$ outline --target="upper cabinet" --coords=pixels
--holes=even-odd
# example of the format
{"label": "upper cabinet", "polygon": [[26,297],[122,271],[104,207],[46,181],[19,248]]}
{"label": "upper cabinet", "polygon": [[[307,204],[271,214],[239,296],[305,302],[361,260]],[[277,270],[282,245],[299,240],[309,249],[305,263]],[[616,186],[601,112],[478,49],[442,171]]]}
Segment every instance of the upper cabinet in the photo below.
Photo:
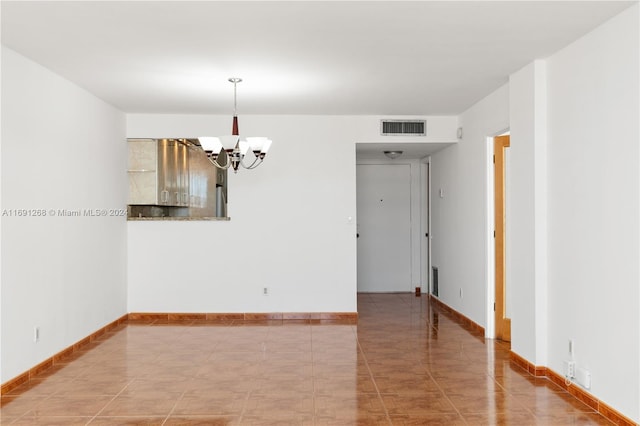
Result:
{"label": "upper cabinet", "polygon": [[128,171],[129,179],[129,184],[128,205],[152,205],[160,203],[159,186],[159,171],[157,141],[150,139],[130,139],[128,142],[128,155],[129,167]]}
{"label": "upper cabinet", "polygon": [[128,201],[130,218],[161,217],[188,217],[199,218],[224,216],[227,205],[217,205],[221,200],[226,204],[226,197],[220,197],[220,193],[226,195],[226,170],[219,170],[210,163],[202,149],[193,139],[170,139],[128,139],[129,174],[129,194]]}

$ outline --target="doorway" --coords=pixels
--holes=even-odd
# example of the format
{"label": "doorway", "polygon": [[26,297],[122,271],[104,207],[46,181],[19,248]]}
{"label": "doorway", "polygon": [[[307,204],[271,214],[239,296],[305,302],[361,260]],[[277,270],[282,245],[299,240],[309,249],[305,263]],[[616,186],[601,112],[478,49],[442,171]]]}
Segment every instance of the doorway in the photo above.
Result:
{"label": "doorway", "polygon": [[510,135],[494,137],[494,225],[495,268],[495,301],[494,305],[495,325],[495,338],[505,341],[511,341],[511,320],[507,315],[507,292],[506,255],[507,228],[506,207],[507,200],[506,181],[507,177],[506,168],[506,151],[510,145]]}
{"label": "doorway", "polygon": [[411,166],[407,164],[359,164],[356,171],[357,185],[357,221],[358,225],[357,270],[357,292],[411,292]]}

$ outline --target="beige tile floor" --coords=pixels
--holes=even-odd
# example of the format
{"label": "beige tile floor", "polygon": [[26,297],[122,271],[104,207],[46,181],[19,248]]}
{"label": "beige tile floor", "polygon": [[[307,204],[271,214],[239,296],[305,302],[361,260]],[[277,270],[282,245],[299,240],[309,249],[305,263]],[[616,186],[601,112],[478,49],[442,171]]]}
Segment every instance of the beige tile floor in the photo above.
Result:
{"label": "beige tile floor", "polygon": [[359,324],[310,324],[302,322],[277,322],[216,324],[190,323],[153,323],[129,324],[108,334],[87,349],[28,384],[2,396],[1,423],[15,425],[394,425],[465,425],[488,424],[538,425],[609,424],[611,423],[546,379],[537,379],[509,363],[509,346],[476,336],[429,304],[425,296],[418,298],[411,294],[360,294],[358,304]]}

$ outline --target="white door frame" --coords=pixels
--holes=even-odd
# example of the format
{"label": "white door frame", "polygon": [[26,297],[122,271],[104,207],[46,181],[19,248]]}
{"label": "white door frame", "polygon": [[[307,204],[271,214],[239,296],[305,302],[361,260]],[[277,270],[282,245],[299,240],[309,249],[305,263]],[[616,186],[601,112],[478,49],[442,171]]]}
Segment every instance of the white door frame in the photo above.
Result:
{"label": "white door frame", "polygon": [[432,290],[431,267],[431,220],[431,163],[431,157],[427,156],[421,160],[421,167],[420,180],[421,186],[420,190],[421,198],[421,206],[420,210],[421,220],[421,233],[420,231],[421,251],[420,257],[421,265],[421,291],[431,295]]}
{"label": "white door frame", "polygon": [[[411,191],[412,200],[411,217],[411,245],[412,249],[411,260],[411,282],[420,287],[422,292],[432,293],[432,236],[431,231],[432,225],[430,208],[432,195],[431,186],[431,156],[426,156],[419,160],[414,160],[406,162],[370,160],[357,160],[356,165],[372,164],[376,165],[391,164],[409,164],[412,170]],[[418,203],[417,209],[413,208],[414,203]],[[418,253],[412,251],[414,246]],[[414,174],[419,175],[414,180]],[[424,237],[428,231],[429,237]]]}
{"label": "white door frame", "polygon": [[494,137],[509,133],[509,127],[486,137],[485,149],[486,177],[486,278],[486,306],[485,310],[486,316],[485,338],[494,339],[496,337],[494,308],[495,298],[495,244],[494,235],[495,221],[494,200],[495,196],[494,185],[494,166],[493,162],[494,148]]}

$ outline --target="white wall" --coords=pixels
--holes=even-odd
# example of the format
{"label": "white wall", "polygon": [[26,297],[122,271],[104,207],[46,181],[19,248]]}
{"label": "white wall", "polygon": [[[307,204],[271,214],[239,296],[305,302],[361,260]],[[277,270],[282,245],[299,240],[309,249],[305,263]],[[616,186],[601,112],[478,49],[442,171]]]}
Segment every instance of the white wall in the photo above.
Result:
{"label": "white wall", "polygon": [[[275,142],[263,165],[252,171],[242,170],[229,177],[229,213],[231,220],[227,222],[129,222],[129,312],[356,312],[357,279],[355,142],[379,142],[379,117],[355,116],[240,116],[240,131],[244,135],[267,135]],[[219,134],[230,130],[231,116],[163,115],[130,114],[128,118],[128,137],[181,137]],[[428,137],[420,142],[450,140],[458,122],[448,117],[426,117],[431,126]],[[270,296],[262,296],[262,287],[269,287]]]}
{"label": "white wall", "polygon": [[507,293],[512,329],[512,339],[511,350],[536,365],[546,365],[547,319],[547,126],[547,89],[545,61],[537,60],[510,76],[510,145],[509,152],[510,166],[507,174],[508,190],[506,197],[510,207],[506,218],[508,225],[507,265],[509,273],[507,277]]}
{"label": "white wall", "polygon": [[638,369],[639,349],[638,330],[640,326],[639,285],[639,169],[639,89],[639,6],[635,5],[550,58],[548,62],[549,108],[548,184],[549,268],[549,368],[562,373],[562,360],[568,359],[568,339],[575,339],[575,364],[591,371],[593,384],[591,391],[599,398],[636,421],[640,421],[640,374]]}
{"label": "white wall", "polygon": [[[482,325],[486,305],[480,291],[493,285],[489,277],[483,281],[488,263],[488,224],[486,194],[486,138],[510,126],[510,196],[511,245],[507,251],[513,295],[512,318],[512,350],[535,364],[563,373],[562,361],[570,358],[567,341],[573,338],[575,364],[592,372],[592,394],[634,420],[639,422],[640,378],[639,297],[640,269],[640,124],[639,8],[637,4],[544,61],[536,61],[511,76],[508,88],[503,87],[461,115],[460,122],[466,134],[460,143],[432,156],[432,204],[433,264],[439,267],[441,300]],[[444,199],[435,196],[439,188],[444,188]],[[458,288],[463,288],[465,297],[461,301]],[[466,298],[473,291],[472,301]]]}
{"label": "white wall", "polygon": [[[107,104],[35,63],[3,47],[2,52],[2,210],[2,257],[1,266],[2,310],[2,362],[1,383],[9,380],[126,313],[126,217],[57,217],[58,209],[120,209],[126,207],[126,173],[125,116]],[[15,217],[15,209],[45,209],[47,217]],[[33,343],[34,326],[40,326],[40,342]]]}
{"label": "white wall", "polygon": [[[488,261],[487,234],[487,161],[488,149],[486,138],[506,130],[509,124],[509,88],[505,85],[476,104],[460,116],[460,125],[463,129],[463,138],[455,145],[433,155],[431,163],[432,219],[432,264],[439,269],[439,299],[482,326],[486,326],[487,282],[487,265]],[[443,198],[439,196],[439,189],[443,189]],[[464,296],[460,298],[460,288]]]}
{"label": "white wall", "polygon": [[[2,223],[3,221],[1,213],[0,216],[0,333],[2,330],[2,264],[1,258],[2,260]],[[1,133],[2,125],[2,102],[0,101],[0,178],[2,175],[2,137]],[[2,339],[0,334],[0,383],[3,383],[2,354]],[[1,180],[0,183],[0,211],[3,207],[2,190]],[[0,50],[0,77],[1,79],[2,67],[2,53]],[[3,99],[2,94],[2,89],[3,85],[0,80],[0,99]],[[0,13],[1,16],[1,10]]]}
{"label": "white wall", "polygon": [[[243,134],[268,136],[275,142],[264,163],[258,169],[229,174],[229,221],[199,222],[129,222],[129,312],[356,312],[355,165],[355,136],[346,118],[303,116],[240,116],[240,130]],[[153,137],[213,135],[230,130],[231,117],[129,115],[128,120],[128,137]],[[269,287],[269,296],[262,296],[263,287]]]}

